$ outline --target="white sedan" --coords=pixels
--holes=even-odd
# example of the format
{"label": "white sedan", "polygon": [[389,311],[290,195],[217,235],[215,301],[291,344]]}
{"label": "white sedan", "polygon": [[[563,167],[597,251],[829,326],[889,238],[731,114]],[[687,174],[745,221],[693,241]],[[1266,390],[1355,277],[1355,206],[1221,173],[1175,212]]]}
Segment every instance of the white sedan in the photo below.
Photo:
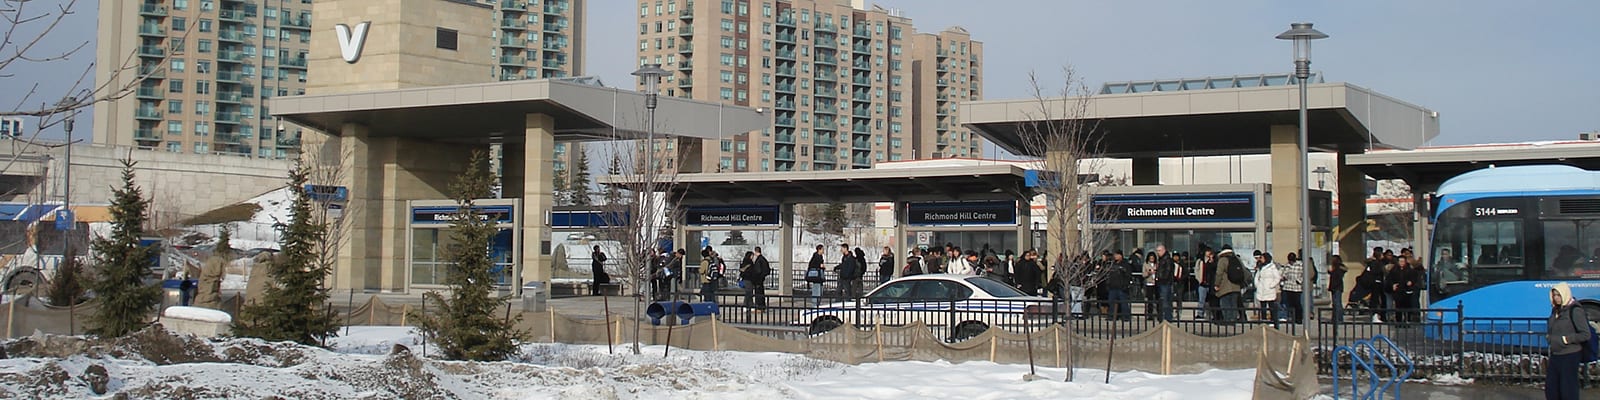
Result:
{"label": "white sedan", "polygon": [[1028,295],[1006,284],[989,278],[970,275],[932,274],[900,278],[881,285],[857,301],[835,302],[803,313],[795,325],[807,326],[809,334],[818,334],[832,330],[844,324],[901,326],[920,321],[931,327],[949,327],[947,339],[957,341],[978,335],[992,326],[1034,326],[1047,323],[1057,305],[1048,298]]}

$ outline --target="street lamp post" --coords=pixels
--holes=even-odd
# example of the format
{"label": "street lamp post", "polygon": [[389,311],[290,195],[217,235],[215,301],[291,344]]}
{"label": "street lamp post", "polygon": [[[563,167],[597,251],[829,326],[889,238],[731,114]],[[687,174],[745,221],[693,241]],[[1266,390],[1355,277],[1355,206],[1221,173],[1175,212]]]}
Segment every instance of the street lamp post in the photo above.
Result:
{"label": "street lamp post", "polygon": [[[658,168],[654,165],[655,147],[655,114],[657,106],[659,88],[661,77],[669,73],[658,64],[646,64],[631,74],[642,78],[645,96],[645,106],[647,111],[646,142],[643,152],[645,156],[644,172],[638,176],[651,180],[645,183],[646,187],[645,195],[654,195]],[[642,282],[635,282],[635,287],[641,287]],[[651,293],[652,297],[657,294]]]}
{"label": "street lamp post", "polygon": [[[1309,171],[1305,168],[1309,163],[1308,121],[1307,112],[1307,81],[1310,76],[1311,40],[1328,38],[1328,35],[1313,29],[1313,24],[1308,22],[1291,23],[1291,29],[1276,36],[1277,39],[1289,40],[1293,42],[1295,73],[1299,91],[1299,129],[1298,142],[1301,161],[1298,176],[1300,187],[1300,257],[1303,264],[1308,264],[1307,252],[1311,250],[1309,193],[1308,182]],[[1301,300],[1302,322],[1311,316],[1312,306],[1312,291],[1303,285],[1311,282],[1315,272],[1312,268],[1303,268]]]}
{"label": "street lamp post", "polygon": [[78,111],[75,107],[77,102],[75,98],[69,96],[62,99],[57,103],[59,107],[68,108],[73,108],[63,122],[63,127],[66,135],[65,164],[63,170],[63,209],[72,220],[68,222],[66,231],[63,236],[63,262],[68,258],[73,257],[72,236],[76,224],[75,217],[70,209],[71,199],[71,171],[73,139],[73,132]]}
{"label": "street lamp post", "polygon": [[1319,166],[1310,172],[1318,174],[1319,189],[1325,189],[1325,181],[1326,175],[1332,172],[1324,166],[1319,165]]}

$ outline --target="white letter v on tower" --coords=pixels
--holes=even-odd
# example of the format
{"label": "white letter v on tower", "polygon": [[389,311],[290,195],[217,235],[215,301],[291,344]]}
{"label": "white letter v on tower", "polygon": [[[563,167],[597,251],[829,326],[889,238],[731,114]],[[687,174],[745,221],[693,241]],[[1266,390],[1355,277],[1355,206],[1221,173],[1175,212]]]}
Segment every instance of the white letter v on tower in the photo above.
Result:
{"label": "white letter v on tower", "polygon": [[347,25],[343,24],[339,24],[335,26],[338,42],[343,60],[352,64],[357,62],[361,56],[370,21],[357,24],[353,33]]}

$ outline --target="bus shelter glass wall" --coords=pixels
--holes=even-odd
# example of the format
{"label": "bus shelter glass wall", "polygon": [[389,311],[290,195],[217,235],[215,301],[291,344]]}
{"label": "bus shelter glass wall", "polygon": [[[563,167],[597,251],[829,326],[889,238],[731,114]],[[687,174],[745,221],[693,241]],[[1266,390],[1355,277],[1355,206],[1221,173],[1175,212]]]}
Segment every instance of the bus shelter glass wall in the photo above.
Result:
{"label": "bus shelter glass wall", "polygon": [[625,268],[621,264],[626,258],[622,253],[621,242],[608,237],[604,229],[593,230],[553,230],[549,237],[552,272],[552,279],[573,279],[587,281],[594,279],[593,269],[594,251],[597,245],[606,256],[604,267],[614,283],[626,276]]}
{"label": "bus shelter glass wall", "polygon": [[[770,229],[756,230],[746,230],[732,229],[728,230],[702,230],[685,232],[685,243],[683,247],[686,253],[685,277],[687,282],[695,282],[697,288],[701,273],[700,268],[703,258],[701,252],[708,245],[723,262],[724,287],[737,286],[740,263],[747,252],[753,252],[755,248],[760,247],[764,256],[768,259],[774,272],[769,280],[776,281],[775,273],[779,268],[777,264],[779,254],[777,250],[780,240],[779,231]],[[808,256],[815,250],[806,250],[803,254]]]}
{"label": "bus shelter glass wall", "polygon": [[[455,242],[448,229],[430,228],[413,228],[412,239],[411,285],[447,285],[447,273],[452,269],[448,253]],[[490,255],[494,265],[490,271],[499,285],[515,284],[514,265],[515,259],[513,237],[514,229],[503,228],[498,230],[491,240]]]}
{"label": "bus shelter glass wall", "polygon": [[1256,237],[1254,231],[1247,230],[1145,229],[1113,230],[1105,234],[1103,243],[1098,246],[1098,250],[1109,251],[1121,250],[1130,256],[1136,251],[1152,252],[1158,245],[1165,245],[1170,253],[1186,253],[1198,257],[1202,244],[1213,249],[1220,249],[1223,244],[1229,245],[1238,253],[1248,255],[1254,251]]}
{"label": "bus shelter glass wall", "polygon": [[984,248],[988,248],[998,255],[1004,255],[1008,249],[1015,253],[1019,246],[1019,241],[1014,229],[1010,231],[977,231],[969,232],[929,231],[917,232],[908,230],[908,236],[909,242],[907,248],[921,248],[925,250],[937,248],[942,250],[947,244],[960,248],[964,252],[969,250],[980,253]]}

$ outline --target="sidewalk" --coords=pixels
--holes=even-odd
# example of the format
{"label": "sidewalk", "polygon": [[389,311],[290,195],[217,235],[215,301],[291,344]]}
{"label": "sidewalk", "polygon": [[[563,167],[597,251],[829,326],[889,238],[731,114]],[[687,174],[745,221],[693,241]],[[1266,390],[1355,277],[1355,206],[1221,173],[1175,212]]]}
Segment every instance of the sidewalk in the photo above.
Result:
{"label": "sidewalk", "polygon": [[[1544,399],[1543,389],[1536,387],[1506,386],[1490,384],[1478,384],[1458,386],[1444,386],[1414,383],[1404,383],[1401,387],[1401,398],[1436,400],[1540,400]],[[1320,380],[1323,386],[1321,392],[1325,394],[1332,394],[1331,381],[1325,378]],[[1350,398],[1350,386],[1341,386],[1340,400]],[[1600,389],[1591,388],[1584,391],[1588,393],[1600,393]],[[1345,385],[1347,381],[1340,384]]]}

